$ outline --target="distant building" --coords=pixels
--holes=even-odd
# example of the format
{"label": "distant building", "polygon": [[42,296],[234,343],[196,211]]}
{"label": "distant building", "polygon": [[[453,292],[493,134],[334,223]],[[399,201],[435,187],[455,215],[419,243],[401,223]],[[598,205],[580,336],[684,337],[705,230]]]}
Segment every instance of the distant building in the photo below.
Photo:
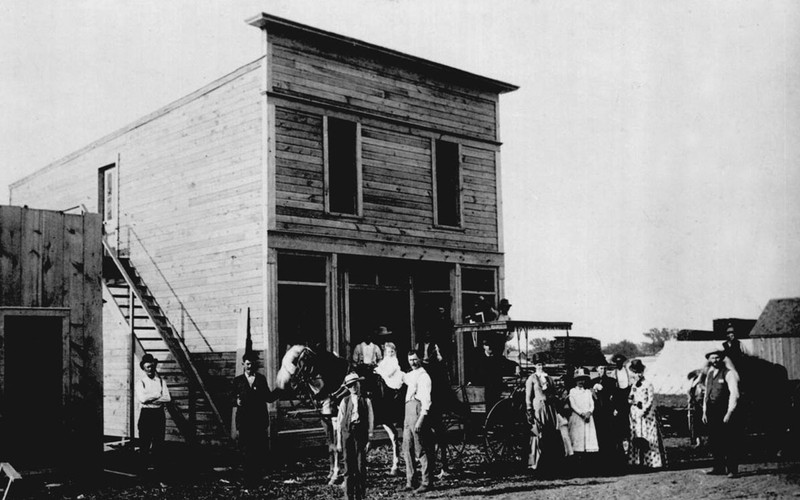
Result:
{"label": "distant building", "polygon": [[773,299],[769,301],[750,334],[756,355],[771,362],[785,366],[790,379],[800,380],[800,298],[787,298],[783,299]]}

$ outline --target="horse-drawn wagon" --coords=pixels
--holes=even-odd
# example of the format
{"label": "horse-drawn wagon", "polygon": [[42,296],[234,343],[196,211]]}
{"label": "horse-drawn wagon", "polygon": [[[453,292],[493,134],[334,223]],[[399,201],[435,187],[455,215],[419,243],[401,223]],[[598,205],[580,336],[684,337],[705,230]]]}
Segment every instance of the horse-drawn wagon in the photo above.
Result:
{"label": "horse-drawn wagon", "polygon": [[[456,337],[458,396],[468,409],[476,432],[480,435],[486,460],[490,462],[522,462],[527,453],[531,427],[526,418],[525,381],[534,369],[534,357],[538,360],[559,387],[563,388],[568,381],[572,365],[604,363],[599,343],[593,339],[569,336],[572,322],[502,321],[456,325]],[[552,336],[557,331],[564,331],[564,336]],[[481,369],[482,363],[496,371]],[[499,357],[498,361],[490,362],[492,356]],[[499,383],[499,392],[491,385]]]}

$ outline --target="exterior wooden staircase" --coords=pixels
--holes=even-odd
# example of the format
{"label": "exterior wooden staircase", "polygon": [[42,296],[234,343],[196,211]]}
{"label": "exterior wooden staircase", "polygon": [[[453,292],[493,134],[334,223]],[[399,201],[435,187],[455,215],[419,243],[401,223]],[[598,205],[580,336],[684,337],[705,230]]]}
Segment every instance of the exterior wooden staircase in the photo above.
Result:
{"label": "exterior wooden staircase", "polygon": [[[191,359],[189,351],[128,258],[120,256],[104,241],[106,253],[103,276],[104,284],[133,334],[135,354],[139,360],[147,352],[159,360],[158,371],[168,385],[172,401],[167,407],[170,418],[167,419],[167,440],[183,440],[190,443],[219,443],[228,441],[229,435],[219,411],[200,374]],[[141,375],[136,366],[134,380],[138,380]]]}

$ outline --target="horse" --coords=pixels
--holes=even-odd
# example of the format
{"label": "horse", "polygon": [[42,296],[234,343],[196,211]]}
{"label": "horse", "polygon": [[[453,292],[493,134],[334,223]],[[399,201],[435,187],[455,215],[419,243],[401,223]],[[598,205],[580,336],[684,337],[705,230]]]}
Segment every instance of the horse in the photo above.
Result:
{"label": "horse", "polygon": [[766,439],[767,449],[781,456],[784,451],[788,430],[791,424],[790,417],[791,396],[787,370],[784,366],[766,360],[759,357],[743,353],[736,356],[728,356],[739,376],[740,404],[743,410],[745,430],[755,433],[762,433]]}
{"label": "horse", "polygon": [[[739,382],[738,386],[740,395],[737,407],[740,425],[746,433],[764,434],[766,449],[774,452],[779,456],[783,454],[788,430],[791,424],[791,396],[787,370],[783,366],[746,353],[735,352],[726,354],[724,361],[727,368],[736,372]],[[691,378],[704,376],[707,366],[701,369],[695,370],[686,375]],[[696,405],[702,408],[702,399]]]}
{"label": "horse", "polygon": [[383,391],[381,378],[363,367],[354,368],[349,361],[332,353],[321,346],[294,345],[289,348],[283,358],[276,380],[276,387],[283,390],[293,386],[300,390],[308,390],[321,409],[322,425],[325,432],[330,464],[328,484],[335,484],[339,473],[339,457],[336,447],[338,427],[335,423],[337,403],[348,393],[342,384],[346,374],[354,370],[365,378],[362,387],[366,395],[372,399],[375,413],[375,423],[383,426],[389,436],[392,446],[392,462],[390,474],[397,475],[399,468],[398,431],[392,418],[388,398],[395,396],[389,391]]}

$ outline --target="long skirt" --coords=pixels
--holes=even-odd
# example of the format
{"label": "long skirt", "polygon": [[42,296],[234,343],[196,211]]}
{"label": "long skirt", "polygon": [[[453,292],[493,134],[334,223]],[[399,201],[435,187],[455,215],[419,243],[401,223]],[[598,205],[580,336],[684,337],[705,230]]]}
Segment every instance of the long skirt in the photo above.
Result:
{"label": "long skirt", "polygon": [[577,453],[584,452],[595,452],[599,451],[599,446],[593,417],[590,417],[588,423],[574,411],[570,416],[569,421],[569,429],[573,451]]}
{"label": "long skirt", "polygon": [[545,401],[540,405],[535,405],[534,414],[535,422],[532,428],[532,435],[530,441],[530,452],[528,460],[529,468],[536,470],[540,468],[543,464],[542,459],[544,456],[544,466],[550,465],[548,462],[564,456],[564,450],[559,430],[557,414],[555,406],[547,401]]}
{"label": "long skirt", "polygon": [[667,465],[666,455],[659,423],[656,417],[655,407],[643,414],[631,412],[630,417],[630,434],[631,444],[628,450],[628,463],[632,465],[638,465],[650,468],[661,468]]}

